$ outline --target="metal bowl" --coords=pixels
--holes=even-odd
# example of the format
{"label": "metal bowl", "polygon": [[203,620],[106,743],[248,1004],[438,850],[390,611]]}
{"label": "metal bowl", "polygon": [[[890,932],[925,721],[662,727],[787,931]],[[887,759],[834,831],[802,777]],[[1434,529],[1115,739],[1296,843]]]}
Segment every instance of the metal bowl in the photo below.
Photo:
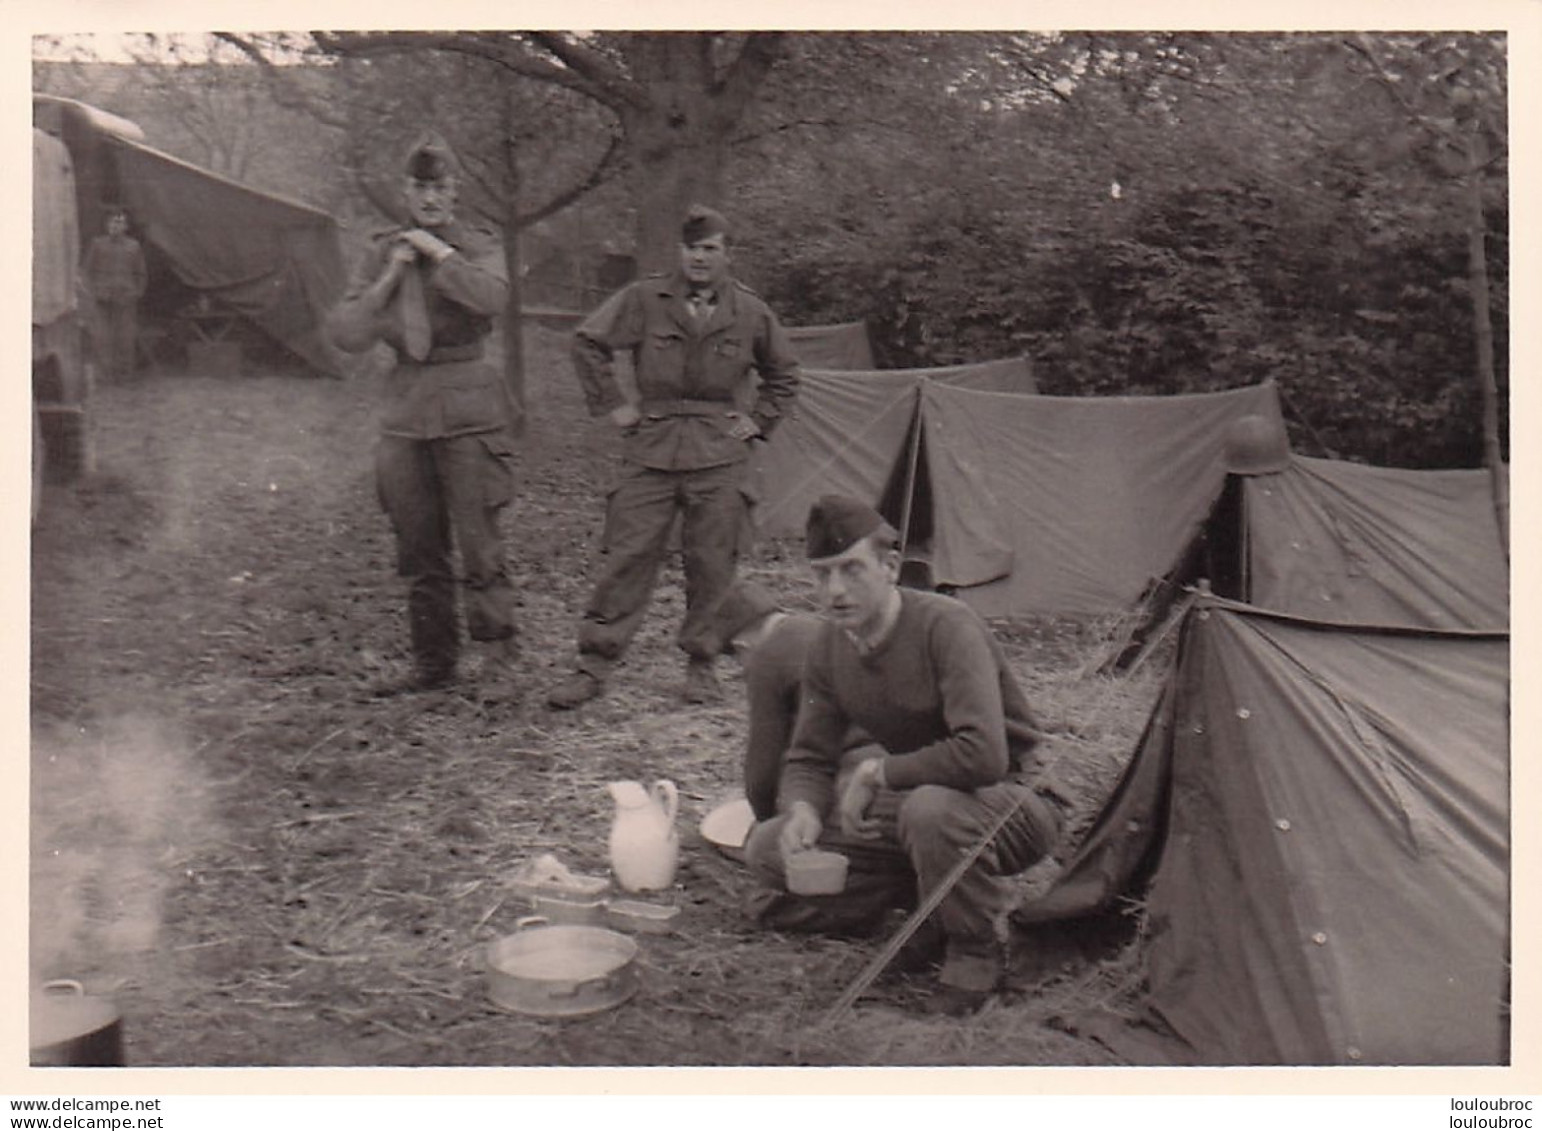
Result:
{"label": "metal bowl", "polygon": [[578,1016],[600,1012],[618,1006],[630,998],[638,988],[634,964],[638,951],[636,942],[624,934],[599,927],[575,924],[539,925],[526,920],[522,928],[489,944],[487,955],[489,997],[500,1008],[528,1015],[548,1017]]}
{"label": "metal bowl", "polygon": [[844,890],[848,866],[848,857],[838,853],[816,849],[810,849],[792,854],[785,861],[786,882],[789,891],[803,895],[819,895],[836,894]]}

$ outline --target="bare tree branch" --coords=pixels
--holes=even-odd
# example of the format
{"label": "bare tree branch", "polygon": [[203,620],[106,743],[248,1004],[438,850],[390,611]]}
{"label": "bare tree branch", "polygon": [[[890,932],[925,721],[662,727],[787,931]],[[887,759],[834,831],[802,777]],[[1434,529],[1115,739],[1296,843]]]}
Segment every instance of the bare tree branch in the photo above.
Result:
{"label": "bare tree branch", "polygon": [[606,105],[613,105],[605,91],[578,72],[549,62],[519,47],[502,35],[474,33],[448,34],[405,32],[368,33],[344,32],[313,32],[313,36],[321,50],[329,54],[351,57],[365,57],[378,54],[398,54],[427,49],[457,53],[488,61],[522,77],[562,86]]}
{"label": "bare tree branch", "polygon": [[619,112],[628,107],[642,109],[648,104],[648,98],[638,85],[604,54],[560,33],[542,32],[530,32],[529,37],[532,42],[554,56],[569,68],[583,76],[598,90],[605,93],[592,95],[597,100]]}
{"label": "bare tree branch", "polygon": [[227,32],[214,32],[212,37],[235,48],[257,65],[276,104],[283,108],[305,113],[324,125],[343,130],[349,124],[346,117],[337,113],[328,103],[307,93],[277,66],[258,45],[246,36]]}
{"label": "bare tree branch", "polygon": [[1375,72],[1377,83],[1401,109],[1411,122],[1443,141],[1452,142],[1460,138],[1454,125],[1448,126],[1424,113],[1405,97],[1396,79],[1375,55],[1363,34],[1356,37],[1342,40],[1344,46],[1367,61]]}
{"label": "bare tree branch", "polygon": [[624,151],[624,143],[621,136],[613,134],[609,147],[584,179],[571,185],[534,210],[519,214],[517,218],[517,228],[524,229],[560,211],[611,179],[621,164],[621,158]]}

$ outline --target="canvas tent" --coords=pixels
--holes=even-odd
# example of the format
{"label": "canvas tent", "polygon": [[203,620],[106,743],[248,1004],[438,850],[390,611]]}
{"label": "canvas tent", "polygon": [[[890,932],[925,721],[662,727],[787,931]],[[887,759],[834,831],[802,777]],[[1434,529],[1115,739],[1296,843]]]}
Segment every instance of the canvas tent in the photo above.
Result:
{"label": "canvas tent", "polygon": [[1330,621],[1446,628],[1504,629],[1508,624],[1508,566],[1494,507],[1490,474],[1484,470],[1413,470],[1381,468],[1325,459],[1294,457],[1283,471],[1241,480],[1243,589],[1238,595],[1260,607]]}
{"label": "canvas tent", "polygon": [[1127,771],[1086,837],[1048,892],[1013,914],[1023,932],[1079,928],[1085,934],[1144,899],[1147,1018],[1171,1062],[1210,1064],[1497,1064],[1506,1061],[1508,814],[1508,637],[1504,634],[1328,625],[1207,598],[1188,611],[1172,675]]}
{"label": "canvas tent", "polygon": [[795,354],[806,369],[829,370],[874,370],[875,364],[865,322],[851,322],[786,328]]}
{"label": "canvas tent", "polygon": [[950,589],[985,615],[1100,613],[1128,609],[1155,580],[1167,576],[1204,523],[1226,479],[1225,447],[1228,424],[1248,414],[1279,422],[1279,402],[1272,383],[1217,393],[1164,397],[1075,398],[980,390],[980,383],[1001,381],[998,367],[957,367],[952,370],[901,370],[866,373],[807,373],[795,413],[756,457],[757,521],[763,534],[799,534],[813,499],[830,490],[876,502],[904,536],[908,567],[928,585]]}
{"label": "canvas tent", "polygon": [[76,174],[80,230],[90,235],[102,231],[106,206],[116,204],[128,208],[150,264],[151,288],[142,305],[147,318],[171,319],[192,300],[203,295],[260,329],[270,339],[323,373],[340,374],[343,362],[320,334],[321,319],[347,283],[336,222],[330,215],[311,206],[234,182],[145,145],[103,113],[69,100],[34,95],[34,121],[62,140],[71,152]]}

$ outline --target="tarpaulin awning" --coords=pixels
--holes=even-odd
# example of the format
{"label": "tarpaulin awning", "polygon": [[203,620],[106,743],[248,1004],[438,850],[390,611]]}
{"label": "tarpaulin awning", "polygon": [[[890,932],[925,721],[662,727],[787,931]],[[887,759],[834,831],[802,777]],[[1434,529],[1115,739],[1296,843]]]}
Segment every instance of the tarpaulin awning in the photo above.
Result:
{"label": "tarpaulin awning", "polygon": [[82,234],[99,232],[108,206],[125,206],[152,265],[146,310],[170,315],[190,291],[217,300],[222,308],[246,319],[321,373],[342,374],[344,363],[319,330],[327,309],[340,298],[347,281],[337,224],[331,215],[310,205],[239,183],[143,144],[141,130],[133,123],[86,104],[34,92],[34,124],[63,141],[74,167],[78,226]]}
{"label": "tarpaulin awning", "polygon": [[1195,1062],[1206,1064],[1495,1064],[1505,1062],[1508,941],[1508,636],[1322,624],[1202,598],[1185,619],[1176,666],[1133,760],[1087,836],[1047,894],[1013,914],[1019,927],[1098,915],[1143,898],[1148,1001],[1153,1016]]}
{"label": "tarpaulin awning", "polygon": [[233,182],[153,149],[118,136],[106,136],[104,149],[115,167],[117,187],[145,240],[162,254],[181,283],[218,299],[224,306],[245,317],[323,373],[340,373],[342,364],[319,330],[326,311],[341,295],[347,279],[335,220],[318,209]]}

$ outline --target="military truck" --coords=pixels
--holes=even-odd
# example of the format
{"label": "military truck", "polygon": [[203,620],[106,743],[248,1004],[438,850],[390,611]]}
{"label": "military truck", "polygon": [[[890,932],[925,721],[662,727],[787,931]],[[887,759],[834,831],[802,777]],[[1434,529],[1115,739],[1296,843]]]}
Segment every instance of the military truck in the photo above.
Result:
{"label": "military truck", "polygon": [[33,131],[33,246],[32,355],[33,450],[32,516],[36,521],[44,482],[71,482],[90,469],[92,460],[88,421],[92,371],[85,340],[87,307],[80,283],[80,244],[73,164],[64,142],[36,127]]}
{"label": "military truck", "polygon": [[91,304],[85,290],[81,272],[82,224],[100,216],[96,200],[82,198],[84,191],[70,137],[88,129],[138,142],[145,136],[136,123],[85,104],[41,94],[33,94],[33,201],[32,336],[33,470],[32,512],[36,521],[44,483],[71,483],[93,470],[90,405],[95,370],[90,345]]}

